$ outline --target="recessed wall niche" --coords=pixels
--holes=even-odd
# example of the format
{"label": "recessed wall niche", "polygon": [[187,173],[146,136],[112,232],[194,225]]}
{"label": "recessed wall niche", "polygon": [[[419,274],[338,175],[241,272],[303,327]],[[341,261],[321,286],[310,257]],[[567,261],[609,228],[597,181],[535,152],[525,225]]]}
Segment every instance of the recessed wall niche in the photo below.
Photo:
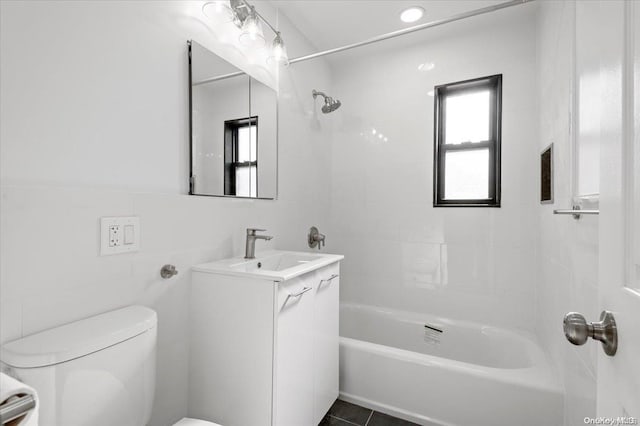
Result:
{"label": "recessed wall niche", "polygon": [[553,203],[553,143],[542,151],[540,158],[540,204],[549,204]]}

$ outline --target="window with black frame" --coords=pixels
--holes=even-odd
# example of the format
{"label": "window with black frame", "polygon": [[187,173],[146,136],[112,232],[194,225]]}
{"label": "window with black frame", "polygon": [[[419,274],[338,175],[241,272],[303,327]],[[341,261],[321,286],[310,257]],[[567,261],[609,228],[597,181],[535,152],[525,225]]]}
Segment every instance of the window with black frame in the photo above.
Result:
{"label": "window with black frame", "polygon": [[470,207],[500,207],[501,110],[502,74],[485,77],[437,86],[434,91],[435,100],[434,185],[434,206],[439,207],[463,206]]}
{"label": "window with black frame", "polygon": [[258,165],[257,152],[257,140],[258,116],[225,121],[224,126],[224,194],[243,197],[257,197],[257,169]]}

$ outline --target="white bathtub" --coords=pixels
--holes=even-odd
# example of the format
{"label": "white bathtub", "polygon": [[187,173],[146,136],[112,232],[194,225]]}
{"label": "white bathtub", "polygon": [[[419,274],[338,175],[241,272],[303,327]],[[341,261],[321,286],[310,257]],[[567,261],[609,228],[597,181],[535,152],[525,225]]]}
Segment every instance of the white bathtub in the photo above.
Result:
{"label": "white bathtub", "polygon": [[426,315],[355,304],[342,304],[340,311],[340,394],[342,399],[424,425],[489,426],[512,425],[529,426],[554,426],[563,424],[563,400],[561,387],[553,377],[543,353],[530,337],[517,332],[485,325],[434,317]]}

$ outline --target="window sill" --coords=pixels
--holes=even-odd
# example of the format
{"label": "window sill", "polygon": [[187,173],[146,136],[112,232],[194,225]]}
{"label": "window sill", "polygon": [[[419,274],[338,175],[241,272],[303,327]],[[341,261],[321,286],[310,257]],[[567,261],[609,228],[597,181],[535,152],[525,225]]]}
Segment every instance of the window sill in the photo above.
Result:
{"label": "window sill", "polygon": [[492,208],[499,208],[501,207],[500,203],[484,203],[486,204],[480,203],[435,203],[434,202],[433,207],[469,207]]}

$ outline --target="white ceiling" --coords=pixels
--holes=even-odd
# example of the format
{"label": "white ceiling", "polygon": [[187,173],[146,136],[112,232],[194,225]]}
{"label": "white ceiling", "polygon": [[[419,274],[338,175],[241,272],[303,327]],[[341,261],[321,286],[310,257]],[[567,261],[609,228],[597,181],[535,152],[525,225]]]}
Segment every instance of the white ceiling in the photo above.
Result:
{"label": "white ceiling", "polygon": [[[271,0],[271,3],[293,21],[298,29],[305,34],[311,43],[319,50],[324,50],[360,41],[386,33],[419,24],[448,17],[455,14],[504,2],[501,0]],[[413,23],[403,23],[399,17],[401,12],[409,6],[422,6],[425,10],[425,14],[421,20]]]}

